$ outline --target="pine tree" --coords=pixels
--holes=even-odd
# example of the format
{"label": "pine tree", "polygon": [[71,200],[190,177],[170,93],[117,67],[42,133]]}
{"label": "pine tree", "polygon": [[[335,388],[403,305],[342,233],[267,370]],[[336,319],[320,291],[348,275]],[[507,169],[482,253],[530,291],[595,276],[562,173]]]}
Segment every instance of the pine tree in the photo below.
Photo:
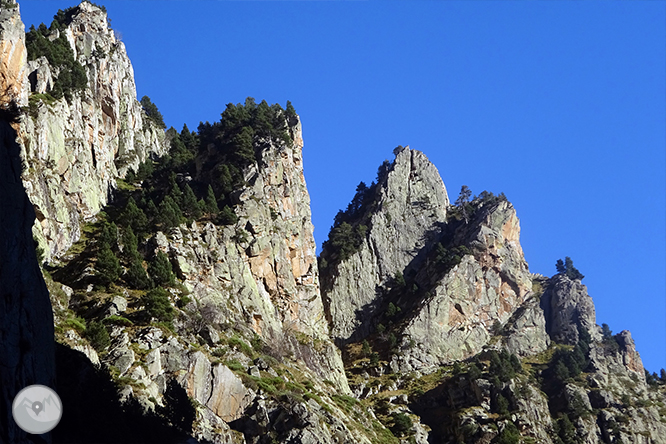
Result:
{"label": "pine tree", "polygon": [[576,441],[576,428],[570,420],[567,415],[563,415],[563,416],[559,421],[559,435],[562,440],[565,444],[574,444]]}
{"label": "pine tree", "polygon": [[233,189],[233,179],[231,169],[228,164],[221,163],[216,166],[214,174],[216,188],[222,195],[226,195],[230,193]]}
{"label": "pine tree", "polygon": [[556,269],[558,273],[562,274],[566,272],[566,267],[565,269],[564,262],[560,259],[558,259],[556,263]]}
{"label": "pine tree", "polygon": [[147,202],[146,209],[146,214],[148,219],[152,221],[153,221],[157,218],[158,212],[157,206],[155,204],[153,200],[149,198]]}
{"label": "pine tree", "polygon": [[126,259],[130,260],[135,257],[139,257],[138,248],[138,240],[133,231],[131,227],[127,227],[124,231],[122,238],[123,244],[123,255]]}
{"label": "pine tree", "polygon": [[131,227],[134,233],[144,233],[147,226],[147,218],[143,211],[137,206],[133,197],[130,197],[120,218],[121,224],[126,227]]}
{"label": "pine tree", "polygon": [[158,251],[154,258],[150,263],[148,268],[148,272],[156,285],[165,285],[169,286],[174,284],[174,277],[171,264],[166,254],[161,251]]}
{"label": "pine tree", "polygon": [[181,209],[188,215],[196,220],[200,218],[202,214],[199,204],[194,193],[188,183],[183,186],[183,199]]}
{"label": "pine tree", "polygon": [[463,185],[460,192],[459,196],[455,203],[456,206],[460,208],[461,214],[466,224],[469,222],[469,215],[468,206],[469,200],[472,194],[472,193],[468,186]]}
{"label": "pine tree", "polygon": [[182,218],[182,213],[179,206],[175,202],[171,196],[167,195],[160,204],[156,221],[161,225],[163,230],[167,230],[180,225]]}
{"label": "pine tree", "polygon": [[169,195],[178,206],[181,207],[183,202],[183,194],[176,180],[176,174],[172,171],[169,176],[169,186],[170,190]]}
{"label": "pine tree", "polygon": [[516,444],[520,443],[521,436],[519,431],[515,425],[512,422],[508,422],[502,431],[499,435],[496,442],[498,444]]}
{"label": "pine tree", "polygon": [[142,181],[150,177],[153,173],[155,168],[152,160],[149,158],[139,165],[138,170],[136,174],[135,179],[139,181]]}
{"label": "pine tree", "polygon": [[109,334],[105,327],[102,323],[93,321],[86,326],[85,335],[88,340],[90,344],[96,351],[100,352],[106,349],[111,343]]}
{"label": "pine tree", "polygon": [[397,308],[393,302],[390,302],[387,309],[386,314],[388,318],[395,316],[397,312]]}
{"label": "pine tree", "polygon": [[168,292],[162,288],[158,287],[151,290],[141,298],[141,303],[144,305],[149,316],[156,318],[160,320],[170,322],[173,318],[173,308],[169,300]]}
{"label": "pine tree", "polygon": [[140,101],[142,107],[148,118],[151,120],[161,128],[166,128],[162,114],[158,110],[157,106],[152,103],[151,99],[147,96],[143,96]]}
{"label": "pine tree", "polygon": [[291,125],[292,120],[297,117],[297,114],[291,102],[287,101],[285,114]]}
{"label": "pine tree", "polygon": [[255,162],[255,156],[253,140],[254,136],[254,131],[252,127],[246,126],[232,139],[232,144],[234,147],[234,157],[238,165],[245,166],[251,163]]}
{"label": "pine tree", "polygon": [[103,244],[98,253],[97,260],[95,265],[96,275],[103,285],[108,285],[116,281],[119,277],[122,270],[118,259],[111,249],[108,244]]}
{"label": "pine tree", "polygon": [[565,257],[565,264],[566,274],[570,279],[575,280],[581,280],[585,277],[573,266],[573,260],[569,257]]}
{"label": "pine tree", "polygon": [[181,140],[189,150],[194,151],[198,148],[198,142],[197,138],[196,133],[191,132],[185,123],[182,130],[180,134],[180,138]]}
{"label": "pine tree", "polygon": [[133,257],[125,275],[125,279],[128,284],[132,287],[138,289],[142,289],[149,288],[151,283],[149,278],[143,266],[143,261],[138,257]]}
{"label": "pine tree", "polygon": [[362,349],[361,351],[362,357],[367,357],[371,354],[372,350],[367,340],[364,340],[362,344]]}
{"label": "pine tree", "polygon": [[118,230],[116,224],[112,222],[111,224],[105,222],[102,227],[100,235],[98,240],[100,245],[104,245],[105,244],[109,246],[113,245],[117,245],[117,234]]}
{"label": "pine tree", "polygon": [[225,205],[221,212],[219,213],[218,220],[222,225],[232,225],[236,223],[238,219],[235,213],[230,207]]}
{"label": "pine tree", "polygon": [[502,394],[498,394],[494,404],[495,409],[494,410],[501,415],[507,415],[509,412],[509,403],[507,399]]}

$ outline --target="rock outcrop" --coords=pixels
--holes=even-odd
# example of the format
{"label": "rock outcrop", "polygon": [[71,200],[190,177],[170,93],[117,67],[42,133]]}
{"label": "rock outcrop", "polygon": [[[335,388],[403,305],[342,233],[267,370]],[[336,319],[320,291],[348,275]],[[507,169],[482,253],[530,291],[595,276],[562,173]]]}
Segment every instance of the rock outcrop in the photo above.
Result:
{"label": "rock outcrop", "polygon": [[245,174],[248,185],[236,194],[238,222],[233,226],[219,227],[211,223],[201,226],[195,223],[188,227],[182,226],[170,234],[171,240],[158,233],[155,243],[172,257],[179,276],[191,291],[200,312],[212,313],[208,323],[243,325],[249,335],[255,334],[285,355],[292,353],[307,362],[321,377],[335,382],[346,393],[348,389],[339,353],[330,341],[321,298],[308,194],[303,174],[302,153],[303,143],[299,121],[291,129],[292,145],[273,146],[263,151],[261,161],[247,168]]}
{"label": "rock outcrop", "polygon": [[25,38],[24,27],[20,17],[19,7],[15,0],[9,0],[0,5],[0,101],[4,104],[14,101],[20,106],[27,105],[27,91],[26,87],[27,79],[27,53],[25,45]]}
{"label": "rock outcrop", "polygon": [[[123,178],[129,169],[134,169],[151,154],[163,154],[166,150],[164,132],[148,119],[137,99],[133,70],[123,43],[116,38],[104,11],[88,2],[82,2],[77,8],[66,28],[62,30],[72,48],[76,59],[85,69],[88,81],[87,87],[73,94],[71,99],[53,100],[37,94],[49,92],[49,87],[53,82],[51,74],[56,70],[42,57],[9,71],[15,85],[22,85],[21,96],[26,97],[31,94],[29,112],[22,121],[19,133],[23,159],[27,167],[22,176],[29,197],[35,208],[38,219],[33,232],[45,251],[45,260],[61,257],[80,236],[80,224],[91,219],[107,204],[111,188],[116,187],[116,179]],[[16,46],[10,68],[18,64],[13,62],[17,57],[26,58],[23,41]]]}
{"label": "rock outcrop", "polygon": [[[355,253],[326,270],[324,293],[333,337],[340,341],[361,340],[371,333],[387,306],[386,300],[397,297],[394,302],[405,311],[397,334],[401,336],[401,351],[393,356],[392,369],[432,371],[440,365],[477,354],[489,341],[497,322],[502,327],[532,293],[532,282],[519,241],[519,222],[512,204],[497,198],[474,201],[474,212],[468,222],[447,216],[449,201],[442,181],[436,169],[422,153],[407,148],[398,151],[395,160],[384,178],[377,183],[373,202],[365,205],[367,214],[358,218],[368,226],[366,236]],[[534,351],[542,351],[548,346],[548,337],[538,327],[543,325],[543,315],[540,308],[532,302],[516,320],[520,333],[513,336],[510,347],[523,354]],[[436,256],[444,250],[465,247],[457,264],[451,268],[438,266]],[[395,276],[402,276],[404,290],[396,290]],[[335,255],[325,247],[321,257],[326,258]]]}
{"label": "rock outcrop", "polygon": [[546,329],[550,336],[558,342],[574,345],[578,342],[580,336],[579,329],[583,328],[595,339],[600,339],[599,329],[596,325],[596,318],[594,305],[592,299],[587,293],[586,287],[578,280],[573,280],[562,274],[558,274],[551,279],[542,297],[541,305],[544,311],[546,320]]}
{"label": "rock outcrop", "polygon": [[[489,342],[496,324],[504,325],[531,293],[531,279],[519,242],[519,224],[513,206],[505,200],[486,208],[482,207],[478,209],[475,217],[459,233],[458,244],[470,246],[474,253],[463,256],[461,262],[446,273],[429,291],[430,295],[414,311],[403,331],[403,351],[397,356],[398,366],[404,370],[431,370],[442,364],[476,355]],[[424,282],[428,277],[417,275],[416,282]],[[536,342],[524,341],[530,349],[535,346]],[[541,340],[543,350],[547,344]]]}
{"label": "rock outcrop", "polygon": [[[331,281],[324,295],[330,320],[332,338],[343,343],[348,340],[362,338],[370,333],[372,325],[372,312],[379,308],[374,306],[379,292],[395,277],[396,273],[416,272],[424,258],[418,254],[438,233],[440,225],[445,221],[449,202],[447,192],[436,168],[423,153],[408,148],[396,149],[396,158],[383,178],[379,178],[371,207],[363,219],[367,219],[368,232],[355,254],[340,263],[335,271],[330,271],[327,279]],[[325,250],[321,257],[328,256]]]}

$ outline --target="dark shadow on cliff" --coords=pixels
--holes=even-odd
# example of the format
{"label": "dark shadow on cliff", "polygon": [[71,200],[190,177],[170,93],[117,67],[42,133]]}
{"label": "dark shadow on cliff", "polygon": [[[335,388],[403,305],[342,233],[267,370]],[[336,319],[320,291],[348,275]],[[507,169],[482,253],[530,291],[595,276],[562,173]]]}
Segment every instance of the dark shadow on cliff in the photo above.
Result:
{"label": "dark shadow on cliff", "polygon": [[[422,239],[424,247],[411,251],[412,259],[402,271],[403,281],[399,283],[395,278],[391,279],[383,286],[378,286],[375,290],[375,297],[372,302],[355,311],[355,318],[360,325],[346,341],[340,341],[337,345],[341,347],[349,343],[360,341],[372,334],[379,323],[401,324],[407,321],[416,313],[415,309],[429,297],[428,291],[449,271],[451,267],[443,267],[435,263],[436,247],[439,242],[448,248],[456,243],[455,237],[460,237],[459,230],[468,228],[462,222],[453,220],[448,223],[439,222],[430,230],[424,234]],[[386,315],[390,302],[401,310],[389,320]]]}
{"label": "dark shadow on cliff", "polygon": [[117,387],[106,369],[95,367],[86,356],[61,344],[56,344],[57,391],[63,403],[63,415],[61,421],[52,432],[54,443],[184,443],[191,437],[173,426],[190,428],[194,417],[194,409],[183,389],[175,384],[169,384],[164,397],[170,402],[163,412],[170,420],[151,412],[145,412],[140,404],[132,397],[122,404],[119,399]]}
{"label": "dark shadow on cliff", "polygon": [[38,384],[55,387],[53,319],[48,292],[40,271],[31,230],[36,215],[25,191],[21,178],[22,164],[16,130],[20,116],[20,111],[15,101],[6,101],[7,94],[0,94],[0,443],[51,443],[49,435],[31,435],[19,429],[12,417],[12,402],[19,391],[29,385]]}

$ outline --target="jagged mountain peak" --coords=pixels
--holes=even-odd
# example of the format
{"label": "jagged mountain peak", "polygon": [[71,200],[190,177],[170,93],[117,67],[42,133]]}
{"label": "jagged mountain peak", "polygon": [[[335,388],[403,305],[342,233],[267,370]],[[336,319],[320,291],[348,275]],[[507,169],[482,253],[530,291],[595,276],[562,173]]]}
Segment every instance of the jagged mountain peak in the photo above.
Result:
{"label": "jagged mountain peak", "polygon": [[397,273],[403,273],[407,267],[416,270],[421,259],[419,252],[436,236],[446,219],[449,201],[445,186],[436,168],[421,151],[398,147],[394,152],[396,156],[393,162],[385,161],[378,170],[377,181],[367,188],[359,186],[355,197],[345,212],[340,212],[320,256],[322,287],[333,337],[343,342],[353,337],[368,336],[371,326],[368,310],[373,311],[378,289],[391,281]]}
{"label": "jagged mountain peak", "polygon": [[[228,105],[219,123],[201,125],[197,132],[168,130],[165,136],[156,106],[137,103],[132,68],[123,45],[109,26],[104,8],[88,2],[58,13],[55,25],[31,30],[26,40],[14,1],[0,2],[0,80],[26,97],[19,137],[0,124],[7,151],[5,201],[23,211],[5,211],[6,238],[20,243],[7,242],[10,260],[1,268],[8,309],[1,327],[5,363],[22,354],[24,361],[0,374],[6,402],[10,387],[35,377],[53,383],[52,312],[56,319],[58,390],[71,409],[54,436],[66,442],[166,442],[170,440],[257,444],[276,441],[308,444],[346,442],[484,443],[663,442],[663,387],[650,386],[629,331],[616,334],[596,326],[593,303],[581,281],[562,274],[551,278],[530,274],[520,243],[520,223],[511,202],[487,192],[452,205],[438,170],[423,152],[400,146],[393,151],[396,159],[381,166],[375,183],[359,185],[351,205],[337,216],[317,266],[307,187],[304,179],[300,120],[288,102],[287,109],[248,98],[244,105]],[[25,163],[22,180],[38,215],[34,233],[48,249],[46,258],[58,258],[45,276],[53,307],[49,305],[32,249],[30,204],[17,187],[21,160]],[[7,416],[0,421],[0,441],[14,435]],[[58,63],[47,50],[52,45],[72,56]],[[16,307],[29,316],[16,322]],[[29,291],[11,282],[18,275]],[[329,327],[345,358],[330,340]],[[26,344],[41,353],[24,354]],[[81,242],[68,248],[84,232]]]}

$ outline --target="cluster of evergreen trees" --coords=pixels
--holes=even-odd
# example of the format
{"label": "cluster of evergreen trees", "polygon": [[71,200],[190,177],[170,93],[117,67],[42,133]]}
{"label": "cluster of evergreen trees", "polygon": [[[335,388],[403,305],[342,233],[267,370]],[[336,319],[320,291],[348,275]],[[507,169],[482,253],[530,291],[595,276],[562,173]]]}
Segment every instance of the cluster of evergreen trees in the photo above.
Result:
{"label": "cluster of evergreen trees", "polygon": [[474,213],[481,207],[486,205],[490,205],[507,200],[506,196],[502,193],[495,195],[491,192],[484,190],[478,196],[476,195],[472,196],[472,192],[467,185],[463,185],[456,201],[454,205],[449,207],[449,215],[457,220],[464,220],[466,225]]}
{"label": "cluster of evergreen trees", "polygon": [[591,336],[583,327],[579,326],[579,340],[572,350],[558,349],[555,353],[551,362],[549,372],[550,370],[551,379],[562,386],[569,378],[574,378],[584,371],[589,364],[589,353],[591,340]]}
{"label": "cluster of evergreen trees", "polygon": [[[149,159],[140,165],[136,173],[130,172],[126,177],[128,185],[116,191],[116,204],[108,209],[109,221],[102,225],[96,247],[96,275],[99,283],[106,286],[122,281],[130,288],[147,291],[142,301],[148,315],[168,322],[173,318],[172,308],[165,288],[177,284],[168,256],[160,251],[148,257],[142,252],[146,239],[153,233],[160,231],[166,233],[183,223],[204,219],[219,224],[236,224],[237,217],[231,206],[230,193],[242,184],[242,169],[255,159],[255,146],[259,144],[258,138],[281,138],[288,142],[287,124],[297,117],[289,101],[285,112],[279,105],[268,106],[265,101],[258,105],[249,97],[244,105],[228,105],[220,122],[214,125],[202,124],[203,134],[192,133],[185,124],[180,134],[171,127],[166,133],[170,146],[168,154],[155,161]],[[195,158],[203,152],[214,152],[216,164],[213,171],[227,173],[212,180],[209,174],[197,174]],[[148,116],[158,124],[163,125],[162,115],[149,98],[143,97],[142,104]]]}
{"label": "cluster of evergreen trees", "polygon": [[562,274],[568,277],[573,280],[581,280],[585,277],[579,272],[580,271],[573,266],[573,262],[571,258],[567,256],[564,261],[558,259],[556,263],[556,269],[558,274]]}
{"label": "cluster of evergreen trees", "polygon": [[[67,40],[63,31],[68,24],[72,22],[72,17],[78,13],[78,7],[72,7],[65,10],[58,10],[49,28],[42,22],[37,29],[32,25],[26,35],[26,46],[29,60],[35,60],[42,56],[46,57],[49,63],[58,74],[54,80],[54,84],[50,93],[56,100],[64,96],[67,100],[71,100],[72,94],[76,91],[84,88],[88,85],[86,72],[82,65],[74,59],[74,54]],[[58,38],[51,39],[57,32]]]}
{"label": "cluster of evergreen trees", "polygon": [[136,174],[130,172],[126,178],[128,182],[142,182],[142,188],[128,197],[126,206],[120,217],[132,220],[134,232],[154,232],[158,230],[166,232],[182,223],[204,218],[220,224],[233,224],[238,220],[231,206],[224,204],[220,210],[220,202],[209,182],[193,180],[191,175],[196,174],[195,159],[200,144],[198,134],[191,132],[185,124],[180,134],[173,127],[167,131],[167,136],[170,140],[170,151],[155,164],[151,159],[141,164]]}
{"label": "cluster of evergreen trees", "polygon": [[287,102],[286,111],[278,104],[269,105],[265,100],[257,104],[253,98],[248,97],[243,104],[229,103],[221,116],[221,121],[212,124],[208,122],[202,123],[198,126],[201,154],[206,160],[200,172],[207,177],[216,194],[221,200],[229,201],[229,196],[232,191],[244,185],[243,168],[255,162],[261,162],[261,152],[269,143],[292,145],[288,127],[297,122],[297,115],[291,103]]}
{"label": "cluster of evergreen trees", "polygon": [[345,211],[339,210],[335,217],[327,239],[322,246],[322,250],[326,252],[324,256],[320,257],[319,266],[321,270],[331,265],[336,265],[341,261],[345,260],[357,252],[366,236],[368,229],[366,218],[367,209],[375,200],[378,183],[385,180],[391,165],[387,160],[378,168],[377,182],[373,181],[369,188],[362,180],[358,185],[354,196]]}
{"label": "cluster of evergreen trees", "polygon": [[128,204],[118,220],[120,227],[114,222],[103,224],[97,243],[97,259],[95,265],[96,276],[100,284],[107,286],[119,283],[121,279],[127,287],[142,290],[149,290],[143,297],[141,302],[149,316],[168,322],[173,319],[173,310],[166,291],[163,287],[175,286],[175,276],[170,262],[166,254],[160,251],[145,261],[144,254],[139,251],[139,240],[134,230],[139,230],[142,237],[145,233],[141,227],[145,227],[145,217],[132,201]]}
{"label": "cluster of evergreen trees", "polygon": [[160,128],[166,128],[166,124],[164,123],[162,114],[159,111],[156,105],[152,103],[151,99],[147,96],[143,96],[140,101],[141,106],[148,117],[151,120]]}

